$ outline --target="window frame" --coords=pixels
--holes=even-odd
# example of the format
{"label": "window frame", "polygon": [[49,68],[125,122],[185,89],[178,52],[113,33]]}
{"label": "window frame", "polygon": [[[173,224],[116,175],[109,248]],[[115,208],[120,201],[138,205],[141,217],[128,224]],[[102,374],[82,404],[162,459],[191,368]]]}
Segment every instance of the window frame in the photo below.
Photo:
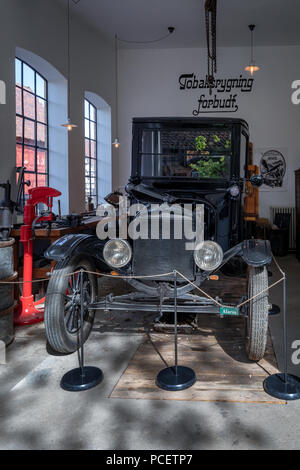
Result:
{"label": "window frame", "polygon": [[[142,180],[149,181],[184,181],[187,183],[193,181],[208,182],[214,184],[226,184],[231,179],[233,170],[233,162],[234,158],[232,145],[233,139],[233,127],[231,124],[225,125],[221,128],[217,126],[204,125],[200,126],[196,126],[190,125],[182,127],[176,126],[163,126],[155,128],[144,126],[138,126],[136,142],[134,143],[133,162],[136,166],[135,171]],[[177,133],[193,132],[196,134],[206,132],[208,135],[222,131],[228,133],[230,144],[230,148],[218,151],[214,151],[214,157],[223,156],[227,159],[229,157],[229,163],[226,176],[218,177],[199,177],[171,175],[147,175],[143,174],[143,165],[145,156],[156,158],[154,161],[155,166],[159,166],[159,161],[157,157],[172,156],[174,151],[170,148],[168,152],[161,151],[161,132],[165,131]],[[151,146],[157,147],[157,152],[143,151],[144,140],[146,133],[151,133]],[[181,150],[186,158],[189,150],[183,148]],[[176,146],[174,156],[178,155]],[[196,151],[196,153],[201,153]]]}
{"label": "window frame", "polygon": [[[16,100],[16,122],[18,118],[22,119],[22,143],[17,141],[18,136],[16,131],[16,166],[17,164],[17,150],[18,146],[22,146],[22,166],[24,166],[24,159],[25,147],[28,148],[34,149],[34,165],[35,171],[25,169],[24,173],[24,177],[26,181],[26,175],[35,175],[35,186],[30,186],[29,189],[33,187],[38,187],[38,176],[45,176],[46,182],[46,186],[49,186],[49,107],[48,80],[38,71],[24,60],[16,56],[15,59],[15,67],[18,60],[21,64],[21,85],[17,84],[16,75],[15,76],[15,94],[19,89],[21,93],[21,115],[17,109],[17,97]],[[24,115],[24,91],[34,97],[35,107],[34,119]],[[34,73],[34,92],[24,88],[24,64]],[[28,121],[34,124],[35,143],[33,144],[26,143],[25,138],[25,121]],[[38,132],[37,134],[38,125],[46,126],[46,138],[47,140],[45,148],[38,145]],[[38,151],[42,151],[46,153],[46,171],[45,173],[38,171]],[[44,122],[38,120],[38,108],[37,104],[38,100],[43,100],[45,103],[45,108],[46,118]],[[37,76],[41,77],[45,83],[45,97],[41,96],[37,93]],[[23,199],[24,197],[24,189],[23,191]]]}
{"label": "window frame", "polygon": [[[98,111],[96,106],[88,99],[84,97],[84,131],[85,167],[85,202],[88,203],[88,198],[92,197],[92,203],[95,198],[96,206],[98,205],[98,147]],[[94,178],[95,182],[96,193],[92,195],[91,183]],[[92,160],[95,161],[95,176],[92,176],[91,163]],[[95,126],[95,139],[91,138],[91,129],[93,123]],[[86,136],[86,124],[87,120],[89,125],[89,137]],[[95,146],[95,157],[92,157],[92,151],[91,150],[92,146],[93,142]],[[89,145],[89,155],[86,155],[86,146],[87,140]],[[87,160],[89,160],[89,172],[87,175],[86,168]],[[91,117],[91,109],[94,109],[95,121]],[[89,181],[89,185],[90,191],[91,192],[87,193],[87,178]],[[89,112],[87,118],[86,111],[86,102],[88,105]]]}

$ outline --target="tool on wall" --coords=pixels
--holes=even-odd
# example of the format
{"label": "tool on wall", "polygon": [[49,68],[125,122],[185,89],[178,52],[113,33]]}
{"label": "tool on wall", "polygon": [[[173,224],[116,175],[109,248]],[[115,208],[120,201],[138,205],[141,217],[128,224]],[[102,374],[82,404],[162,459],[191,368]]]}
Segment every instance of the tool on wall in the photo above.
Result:
{"label": "tool on wall", "polygon": [[[43,309],[36,308],[45,302],[45,297],[35,302],[32,292],[33,249],[33,229],[38,222],[52,221],[54,216],[52,212],[53,204],[53,198],[61,196],[61,192],[49,187],[36,187],[28,190],[29,195],[24,208],[24,223],[21,229],[21,236],[20,240],[23,244],[24,248],[23,283],[23,294],[20,300],[21,302],[15,313],[15,324],[20,325],[27,325],[43,321],[44,314]],[[47,210],[37,215],[36,209],[39,204],[46,204]]]}

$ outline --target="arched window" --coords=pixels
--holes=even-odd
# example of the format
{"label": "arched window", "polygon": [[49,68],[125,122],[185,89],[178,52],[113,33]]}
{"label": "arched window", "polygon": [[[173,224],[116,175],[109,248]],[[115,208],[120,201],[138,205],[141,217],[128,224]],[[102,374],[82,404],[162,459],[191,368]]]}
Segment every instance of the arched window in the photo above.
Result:
{"label": "arched window", "polygon": [[[25,179],[30,180],[31,184],[30,188],[38,186],[47,186],[49,183],[49,174],[48,117],[48,82],[44,77],[22,60],[15,58],[16,82],[16,159],[18,167],[23,166],[26,168],[25,173]],[[25,185],[25,194],[29,188]]]}
{"label": "arched window", "polygon": [[84,110],[85,124],[85,193],[86,203],[91,202],[96,207],[98,203],[97,173],[97,110],[95,106],[89,101],[85,98],[84,103],[85,112]]}
{"label": "arched window", "polygon": [[[86,122],[85,131],[85,135],[88,135],[88,121],[91,116],[89,108],[88,104],[92,105],[92,116],[96,116],[96,119],[91,121],[96,123],[96,146],[92,143],[91,150],[92,148],[91,154],[96,160],[96,173],[93,171],[93,179],[96,175],[96,180],[92,180],[93,184],[96,182],[96,191],[98,199],[97,204],[108,194],[112,191],[112,152],[111,117],[111,107],[104,99],[94,92],[89,91],[85,91],[84,97]],[[90,156],[90,149],[88,145],[88,139],[86,139],[86,155]],[[90,161],[88,161],[86,156],[86,173],[88,176],[88,171],[90,167]],[[91,162],[91,168],[95,166],[95,162]],[[89,189],[88,183],[87,188]]]}

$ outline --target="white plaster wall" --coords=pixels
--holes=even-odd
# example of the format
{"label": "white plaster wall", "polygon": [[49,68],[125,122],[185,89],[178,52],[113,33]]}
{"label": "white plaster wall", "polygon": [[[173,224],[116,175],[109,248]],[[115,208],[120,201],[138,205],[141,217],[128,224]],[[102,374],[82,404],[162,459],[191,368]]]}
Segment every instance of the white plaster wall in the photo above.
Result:
{"label": "white plaster wall", "polygon": [[[0,79],[6,83],[6,105],[0,105],[0,181],[10,178],[15,180],[15,98],[14,59],[17,46],[30,51],[44,59],[56,68],[66,78],[67,61],[66,38],[66,10],[53,0],[0,0]],[[50,141],[50,151],[53,151],[55,165],[59,165],[59,152],[68,152],[68,162],[69,184],[62,189],[68,193],[69,211],[79,212],[84,210],[84,110],[83,104],[85,89],[102,97],[111,108],[114,115],[115,103],[115,72],[114,45],[107,42],[89,26],[79,20],[74,14],[77,5],[72,6],[71,35],[71,84],[72,88],[71,103],[71,118],[79,127],[67,135],[68,146],[59,145]],[[114,160],[115,153],[113,151],[113,173],[117,175],[117,164]],[[59,126],[58,121],[61,116],[56,115],[55,126]],[[63,122],[68,118],[66,110]],[[61,127],[60,132],[65,131]]]}
{"label": "white plaster wall", "polygon": [[[130,172],[131,142],[131,122],[133,117],[178,116],[192,116],[192,112],[197,106],[197,100],[202,92],[198,90],[188,91],[179,90],[178,77],[185,73],[194,73],[202,78],[206,76],[206,51],[202,49],[142,49],[130,50],[122,49],[120,53],[120,70],[119,87],[120,91],[119,110],[119,122],[121,146],[119,150],[119,175],[118,184],[122,186],[126,181]],[[270,205],[294,205],[294,170],[300,167],[300,106],[293,105],[291,101],[291,85],[293,81],[300,78],[300,46],[289,47],[260,47],[255,49],[255,59],[262,69],[256,74],[252,93],[243,93],[238,95],[239,109],[237,113],[218,113],[214,116],[241,117],[249,123],[251,140],[254,144],[254,150],[267,147],[286,148],[289,174],[288,190],[284,192],[260,192],[260,216],[268,217]],[[247,75],[243,70],[249,59],[249,48],[218,48],[218,69],[217,78],[230,78],[239,77],[240,73]]]}

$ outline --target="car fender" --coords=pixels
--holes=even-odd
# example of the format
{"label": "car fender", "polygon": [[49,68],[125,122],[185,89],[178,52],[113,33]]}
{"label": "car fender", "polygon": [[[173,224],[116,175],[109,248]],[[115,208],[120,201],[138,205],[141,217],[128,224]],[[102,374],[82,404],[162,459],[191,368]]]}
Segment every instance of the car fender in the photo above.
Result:
{"label": "car fender", "polygon": [[241,255],[243,259],[248,265],[256,267],[267,265],[271,264],[272,258],[272,253],[270,244],[269,240],[260,240],[252,239],[250,240],[245,240],[242,244],[242,253]]}
{"label": "car fender", "polygon": [[69,259],[78,254],[81,254],[94,260],[99,267],[99,264],[101,268],[107,270],[107,267],[103,259],[103,247],[105,242],[97,238],[96,236],[87,234],[68,234],[55,241],[45,252],[44,255],[47,260],[59,261],[63,259]]}

